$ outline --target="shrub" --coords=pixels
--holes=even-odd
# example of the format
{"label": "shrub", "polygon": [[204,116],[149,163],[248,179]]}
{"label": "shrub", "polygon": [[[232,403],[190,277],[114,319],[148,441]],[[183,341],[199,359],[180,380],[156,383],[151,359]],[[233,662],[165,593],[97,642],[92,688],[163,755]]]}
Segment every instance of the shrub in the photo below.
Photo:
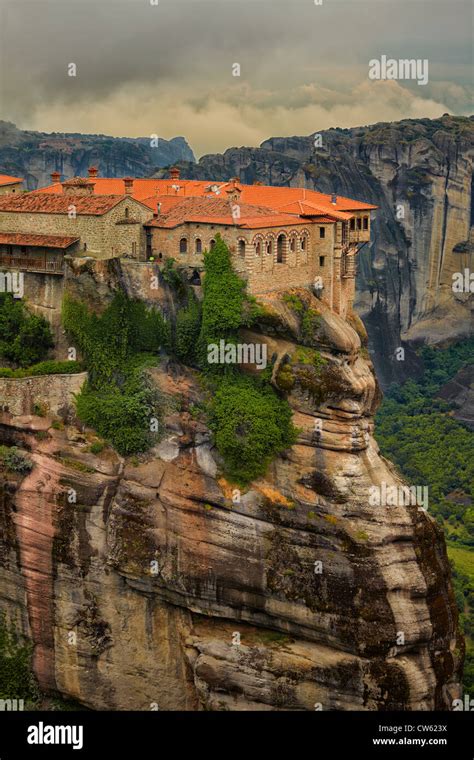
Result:
{"label": "shrub", "polygon": [[16,447],[8,447],[2,445],[0,448],[0,460],[6,468],[12,471],[20,473],[28,473],[33,467],[33,462],[27,457]]}
{"label": "shrub", "polygon": [[210,406],[210,428],[214,431],[216,447],[224,459],[227,473],[231,478],[244,484],[263,474],[272,458],[293,444],[296,438],[296,432],[291,422],[292,414],[287,402],[279,398],[270,386],[250,377],[236,375],[235,377],[225,377],[220,381]]}
{"label": "shrub", "polygon": [[22,378],[32,376],[60,374],[74,374],[83,371],[84,367],[80,362],[72,361],[60,361],[48,360],[31,366],[26,368],[19,368],[14,370],[9,368],[0,368],[0,377],[15,378]]}
{"label": "shrub", "polygon": [[42,359],[50,348],[54,345],[50,325],[43,317],[29,313],[22,301],[13,298],[12,294],[0,293],[0,355],[13,362],[23,367],[30,365]]}
{"label": "shrub", "polygon": [[300,314],[304,311],[304,305],[300,298],[296,294],[283,294],[283,301],[289,305],[289,307],[297,313]]}
{"label": "shrub", "polygon": [[32,646],[28,644],[22,644],[13,630],[6,623],[4,613],[0,613],[0,699],[22,699],[34,702],[39,699],[39,690],[31,666]]}
{"label": "shrub", "polygon": [[192,299],[187,307],[179,310],[176,319],[175,352],[178,359],[185,364],[192,365],[196,364],[197,360],[197,347],[201,326],[201,310],[200,305],[196,299]]}
{"label": "shrub", "polygon": [[203,298],[201,330],[199,338],[199,355],[202,366],[209,370],[207,362],[207,346],[212,343],[218,343],[221,338],[231,342],[236,342],[238,330],[245,322],[243,314],[246,301],[245,288],[245,283],[233,269],[229,249],[218,233],[213,250],[204,253],[205,276],[203,286]]}
{"label": "shrub", "polygon": [[144,351],[157,352],[162,344],[169,344],[168,327],[160,313],[153,309],[148,309],[142,302],[130,300],[120,291],[101,315],[90,314],[84,305],[66,298],[63,304],[63,319],[65,327],[77,342],[84,355],[90,378],[76,397],[76,408],[79,419],[92,427],[104,438],[111,442],[120,454],[125,455],[146,450],[151,445],[153,438],[150,432],[150,417],[155,415],[156,400],[144,377],[144,367],[157,361]]}

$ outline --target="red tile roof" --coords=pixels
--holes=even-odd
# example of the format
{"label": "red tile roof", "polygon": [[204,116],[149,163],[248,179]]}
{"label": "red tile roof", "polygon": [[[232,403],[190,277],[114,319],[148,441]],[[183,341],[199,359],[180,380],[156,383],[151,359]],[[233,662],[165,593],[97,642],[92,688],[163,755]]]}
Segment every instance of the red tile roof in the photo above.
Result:
{"label": "red tile roof", "polygon": [[[306,221],[293,215],[277,212],[265,206],[254,205],[213,197],[197,197],[184,199],[172,205],[168,210],[149,222],[147,226],[163,228],[174,228],[186,222],[203,223],[251,228],[293,225],[306,223]],[[238,209],[238,216],[234,218],[232,212]]]}
{"label": "red tile roof", "polygon": [[2,186],[6,185],[19,183],[23,182],[23,178],[20,178],[2,174],[0,174],[0,185]]}
{"label": "red tile roof", "polygon": [[78,237],[50,235],[4,232],[0,232],[0,244],[20,246],[41,247],[64,249],[68,248],[74,243],[81,239]]}
{"label": "red tile roof", "polygon": [[[310,210],[329,215],[353,211],[377,209],[377,206],[350,199],[343,196],[337,196],[335,204],[331,203],[331,195],[321,193],[303,188],[237,184],[233,182],[219,182],[176,179],[178,180],[149,178],[145,179],[138,178],[133,181],[133,197],[154,209],[158,201],[167,202],[174,198],[207,197],[227,199],[227,191],[236,187],[241,191],[239,202],[255,205],[265,206],[280,211],[299,214],[304,213],[296,207],[299,202]],[[95,187],[93,191],[97,194],[125,194],[124,178],[108,178],[94,177]],[[61,183],[56,183],[35,192],[49,194],[60,194],[63,190]],[[211,187],[217,188],[218,193],[212,192]]]}
{"label": "red tile roof", "polygon": [[123,200],[123,195],[76,195],[62,194],[53,196],[36,191],[19,195],[10,195],[0,196],[0,212],[42,213],[59,214],[67,214],[73,204],[77,214],[84,215],[102,215],[106,213]]}

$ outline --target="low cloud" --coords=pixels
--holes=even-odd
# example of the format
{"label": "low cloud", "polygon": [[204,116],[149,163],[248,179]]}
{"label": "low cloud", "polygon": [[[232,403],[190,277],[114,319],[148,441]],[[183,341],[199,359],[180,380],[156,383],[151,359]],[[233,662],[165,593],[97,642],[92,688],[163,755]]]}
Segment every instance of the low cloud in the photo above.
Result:
{"label": "low cloud", "polygon": [[162,88],[158,91],[150,86],[132,87],[128,86],[84,110],[84,103],[63,105],[59,104],[37,109],[31,127],[45,131],[60,131],[100,132],[120,136],[144,136],[156,134],[166,139],[183,133],[198,156],[211,152],[220,152],[231,146],[256,146],[271,136],[308,134],[336,126],[343,128],[404,118],[437,117],[449,110],[445,103],[421,97],[393,81],[363,82],[353,89],[352,95],[327,90],[321,103],[317,91],[304,87],[299,98],[290,99],[290,103],[278,104],[278,98],[269,94],[264,104],[245,87],[245,96],[227,101],[223,92],[202,99],[197,108],[192,95],[177,102],[173,88]]}
{"label": "low cloud", "polygon": [[[272,135],[306,134],[332,126],[345,127],[414,116],[437,116],[446,111],[468,114],[473,99],[470,84],[471,45],[470,32],[472,12],[469,0],[420,2],[384,0],[326,0],[318,7],[310,0],[158,0],[158,5],[143,0],[0,0],[0,93],[3,117],[25,129],[94,132],[133,136],[157,134],[167,138],[180,134],[186,136],[197,154],[219,151],[234,145],[256,145]],[[382,56],[429,59],[430,82],[424,89],[410,82],[368,82],[368,61]],[[241,77],[232,77],[232,63],[241,64]],[[77,65],[77,77],[68,77],[68,63]]]}

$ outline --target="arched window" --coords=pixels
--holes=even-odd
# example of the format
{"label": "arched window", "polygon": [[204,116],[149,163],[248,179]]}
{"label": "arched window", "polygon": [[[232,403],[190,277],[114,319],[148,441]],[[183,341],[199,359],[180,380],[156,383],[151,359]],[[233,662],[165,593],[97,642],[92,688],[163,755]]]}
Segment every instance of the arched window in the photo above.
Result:
{"label": "arched window", "polygon": [[195,248],[196,254],[201,254],[202,252],[202,240],[199,238],[197,238],[195,242]]}
{"label": "arched window", "polygon": [[187,253],[187,239],[185,238],[181,238],[180,242],[179,247],[180,254],[184,254]]}
{"label": "arched window", "polygon": [[216,243],[217,242],[213,239],[211,239],[210,244],[210,249],[211,251],[214,247]]}
{"label": "arched window", "polygon": [[266,250],[267,254],[271,254],[272,252],[272,242],[270,239],[266,244]]}
{"label": "arched window", "polygon": [[125,218],[129,218],[129,209],[127,206],[125,209]]}
{"label": "arched window", "polygon": [[285,236],[284,234],[280,234],[277,239],[277,263],[283,263],[284,252]]}
{"label": "arched window", "polygon": [[289,248],[290,246],[290,251],[293,252],[296,250],[296,237],[294,236],[293,235],[290,239]]}
{"label": "arched window", "polygon": [[307,242],[306,235],[303,235],[301,238],[301,250],[304,251],[306,250]]}
{"label": "arched window", "polygon": [[239,240],[238,245],[238,252],[241,257],[245,257],[245,253],[246,245],[244,240]]}

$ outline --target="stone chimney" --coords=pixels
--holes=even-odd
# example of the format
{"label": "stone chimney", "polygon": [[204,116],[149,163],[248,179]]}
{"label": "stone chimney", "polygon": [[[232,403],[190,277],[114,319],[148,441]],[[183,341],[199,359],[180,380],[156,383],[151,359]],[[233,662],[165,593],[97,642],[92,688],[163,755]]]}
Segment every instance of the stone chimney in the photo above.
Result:
{"label": "stone chimney", "polygon": [[177,167],[172,167],[169,171],[169,178],[172,180],[179,180],[180,178],[180,169]]}
{"label": "stone chimney", "polygon": [[55,171],[50,174],[52,183],[56,183],[60,182],[61,176],[60,172],[56,171]]}
{"label": "stone chimney", "polygon": [[239,201],[241,193],[241,189],[238,184],[240,180],[237,178],[232,178],[230,181],[229,186],[226,190],[227,196],[229,201]]}
{"label": "stone chimney", "polygon": [[88,168],[88,175],[90,179],[94,179],[97,177],[98,173],[98,168],[94,166],[92,166]]}
{"label": "stone chimney", "polygon": [[62,183],[63,193],[70,195],[82,196],[86,195],[90,195],[94,193],[94,182],[89,179],[81,177],[75,177]]}
{"label": "stone chimney", "polygon": [[156,219],[161,215],[161,206],[162,206],[161,202],[158,202],[156,210],[153,214],[153,218]]}
{"label": "stone chimney", "polygon": [[134,179],[130,177],[124,177],[123,179],[125,187],[125,194],[129,195],[133,195],[133,189]]}

